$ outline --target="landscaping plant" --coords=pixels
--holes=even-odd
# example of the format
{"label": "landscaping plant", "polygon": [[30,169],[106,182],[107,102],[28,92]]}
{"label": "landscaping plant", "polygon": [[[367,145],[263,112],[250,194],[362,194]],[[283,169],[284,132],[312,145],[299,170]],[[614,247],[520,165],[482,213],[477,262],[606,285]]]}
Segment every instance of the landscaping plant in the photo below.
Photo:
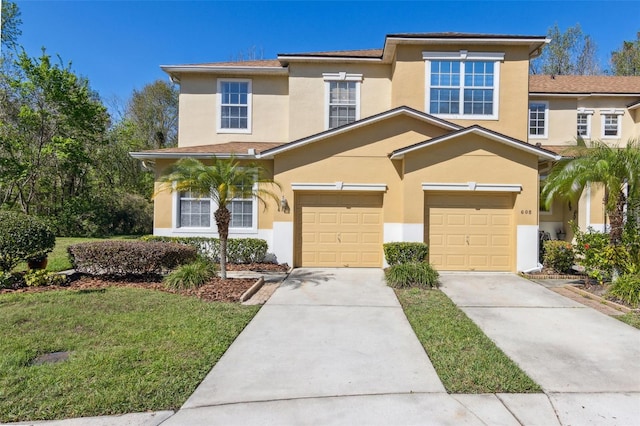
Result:
{"label": "landscaping plant", "polygon": [[608,290],[608,295],[619,299],[635,308],[640,307],[640,274],[626,274],[621,276],[611,284]]}
{"label": "landscaping plant", "polygon": [[46,258],[47,254],[51,252],[55,244],[55,236],[48,226],[40,220],[34,217],[21,213],[6,211],[0,211],[0,271],[9,272],[19,263],[34,260]]}
{"label": "landscaping plant", "polygon": [[548,240],[544,242],[544,251],[545,251],[543,263],[545,267],[550,268],[557,272],[563,273],[570,272],[575,260],[575,255],[572,244],[564,241],[554,240]]}
{"label": "landscaping plant", "polygon": [[190,289],[200,287],[215,277],[217,271],[216,269],[216,265],[206,258],[201,258],[194,262],[180,266],[164,278],[164,282],[167,287],[175,289]]}
{"label": "landscaping plant", "polygon": [[433,269],[431,265],[425,262],[410,262],[390,266],[385,272],[385,277],[388,285],[394,288],[406,288],[410,287],[429,288],[437,287],[438,273]]}

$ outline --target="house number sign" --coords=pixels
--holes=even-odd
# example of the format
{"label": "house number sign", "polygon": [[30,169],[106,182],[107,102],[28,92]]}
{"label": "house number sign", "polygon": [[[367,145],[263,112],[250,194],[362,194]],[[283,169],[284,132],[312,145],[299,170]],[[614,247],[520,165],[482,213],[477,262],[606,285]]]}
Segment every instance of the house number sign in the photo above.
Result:
{"label": "house number sign", "polygon": [[532,214],[532,210],[521,210],[521,214],[526,215],[530,215]]}

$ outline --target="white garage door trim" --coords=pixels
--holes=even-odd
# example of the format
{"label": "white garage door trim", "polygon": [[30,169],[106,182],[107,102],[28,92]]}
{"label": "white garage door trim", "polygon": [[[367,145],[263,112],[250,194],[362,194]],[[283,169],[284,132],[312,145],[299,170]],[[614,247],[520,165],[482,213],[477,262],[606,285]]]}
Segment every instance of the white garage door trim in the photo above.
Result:
{"label": "white garage door trim", "polygon": [[331,183],[292,183],[291,186],[294,191],[372,191],[383,192],[387,190],[387,185],[385,184],[350,183],[338,182],[333,182]]}
{"label": "white garage door trim", "polygon": [[466,183],[422,183],[422,189],[425,191],[479,191],[502,192],[514,192],[518,193],[522,191],[522,184],[485,184],[474,182],[468,182]]}

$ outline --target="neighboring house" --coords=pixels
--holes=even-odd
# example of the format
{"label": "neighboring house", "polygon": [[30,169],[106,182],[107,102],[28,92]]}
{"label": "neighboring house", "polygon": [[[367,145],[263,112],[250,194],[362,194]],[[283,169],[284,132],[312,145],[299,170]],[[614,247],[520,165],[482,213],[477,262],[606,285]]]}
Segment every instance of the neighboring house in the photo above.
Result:
{"label": "neighboring house", "polygon": [[[418,241],[430,244],[429,260],[439,270],[518,271],[536,268],[538,260],[539,200],[539,171],[560,158],[556,152],[528,142],[529,94],[529,63],[549,40],[541,36],[485,35],[452,33],[388,34],[382,49],[310,53],[280,54],[276,60],[165,66],[161,67],[180,87],[179,148],[132,153],[133,157],[153,162],[158,176],[180,157],[230,157],[263,162],[282,186],[281,205],[273,204],[263,211],[253,199],[235,199],[229,206],[232,216],[230,237],[263,237],[279,261],[295,266],[352,267],[383,267],[382,243],[394,241]],[[216,236],[212,200],[192,198],[190,194],[162,192],[155,196],[154,235]]]}
{"label": "neighboring house", "polygon": [[[614,76],[569,76],[531,75],[529,79],[529,119],[528,142],[561,154],[571,155],[570,147],[575,146],[578,137],[582,138],[587,145],[593,141],[598,140],[613,146],[625,146],[630,139],[640,137],[640,77]],[[568,221],[573,220],[584,230],[590,227],[598,231],[604,231],[607,223],[603,201],[604,197],[603,187],[591,184],[583,193],[581,198],[577,204],[556,200],[549,210],[540,209],[540,229],[550,233],[553,239],[558,238],[557,231],[561,230],[567,234],[564,239],[571,240],[572,235]],[[540,168],[542,181],[550,166]]]}

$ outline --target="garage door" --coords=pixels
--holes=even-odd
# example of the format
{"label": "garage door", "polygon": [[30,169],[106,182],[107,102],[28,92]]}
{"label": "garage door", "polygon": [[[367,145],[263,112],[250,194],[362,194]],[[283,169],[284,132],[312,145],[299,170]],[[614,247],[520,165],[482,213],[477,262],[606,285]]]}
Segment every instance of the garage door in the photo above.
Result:
{"label": "garage door", "polygon": [[513,232],[513,200],[511,194],[475,194],[471,195],[449,194],[430,195],[427,193],[425,199],[426,224],[426,230],[429,243],[429,261],[439,270],[504,271],[511,271],[515,254]]}
{"label": "garage door", "polygon": [[296,241],[297,255],[296,265],[307,267],[382,267],[382,194],[369,194],[349,193],[347,194],[296,194],[296,212],[297,236]]}

